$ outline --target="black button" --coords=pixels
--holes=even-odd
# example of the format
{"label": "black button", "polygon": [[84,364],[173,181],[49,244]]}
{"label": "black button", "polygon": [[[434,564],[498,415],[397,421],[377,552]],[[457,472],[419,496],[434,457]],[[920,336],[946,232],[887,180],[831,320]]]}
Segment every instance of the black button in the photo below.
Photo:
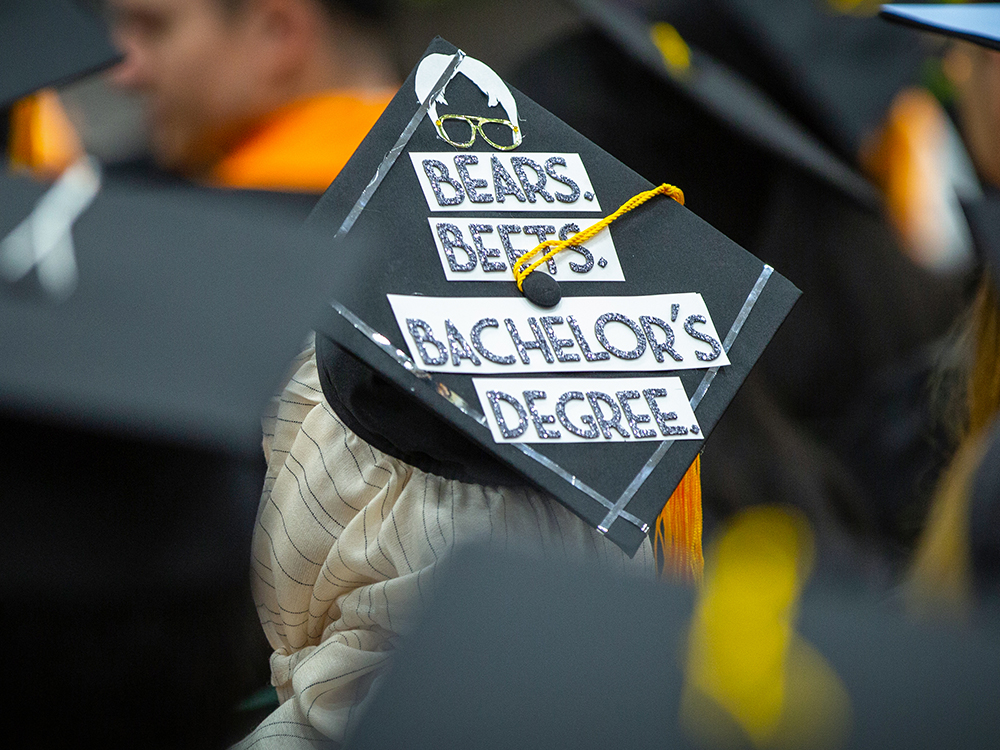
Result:
{"label": "black button", "polygon": [[561,300],[561,290],[557,281],[545,272],[533,271],[524,280],[522,284],[522,290],[525,297],[534,304],[540,307],[547,308],[555,307]]}

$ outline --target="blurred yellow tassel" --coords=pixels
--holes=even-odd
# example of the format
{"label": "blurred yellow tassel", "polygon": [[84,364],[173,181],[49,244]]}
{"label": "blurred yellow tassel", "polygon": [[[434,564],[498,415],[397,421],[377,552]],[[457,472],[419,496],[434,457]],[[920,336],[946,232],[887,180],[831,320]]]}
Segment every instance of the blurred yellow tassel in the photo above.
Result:
{"label": "blurred yellow tassel", "polygon": [[45,89],[18,101],[13,105],[11,113],[11,130],[9,155],[12,168],[26,169],[41,177],[54,178],[84,155],[82,145],[55,91],[51,89]]}
{"label": "blurred yellow tassel", "polygon": [[656,520],[654,539],[654,549],[657,559],[663,558],[662,575],[670,580],[700,584],[703,576],[704,564],[702,545],[703,519],[700,474],[700,454],[693,462]]}

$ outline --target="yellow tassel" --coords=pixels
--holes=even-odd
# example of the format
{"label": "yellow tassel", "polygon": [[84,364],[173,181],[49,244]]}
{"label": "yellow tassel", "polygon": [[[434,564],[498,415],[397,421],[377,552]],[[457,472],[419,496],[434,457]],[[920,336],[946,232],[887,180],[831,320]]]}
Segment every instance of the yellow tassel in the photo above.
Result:
{"label": "yellow tassel", "polygon": [[656,520],[654,539],[654,552],[658,560],[663,560],[662,576],[671,580],[688,583],[700,584],[703,576],[704,564],[702,545],[702,530],[703,526],[700,472],[700,454],[693,462]]}
{"label": "yellow tassel", "polygon": [[16,168],[26,169],[42,177],[54,178],[83,155],[83,147],[73,127],[54,90],[46,89],[18,101],[13,105],[11,113],[11,132],[9,154],[11,165]]}

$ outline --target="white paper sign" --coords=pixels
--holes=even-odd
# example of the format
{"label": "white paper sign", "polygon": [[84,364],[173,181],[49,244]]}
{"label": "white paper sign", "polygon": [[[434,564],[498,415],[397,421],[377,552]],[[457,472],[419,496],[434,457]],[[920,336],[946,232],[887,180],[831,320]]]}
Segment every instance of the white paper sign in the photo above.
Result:
{"label": "white paper sign", "polygon": [[680,378],[675,377],[647,377],[639,378],[474,378],[473,382],[495,442],[554,443],[596,443],[674,439],[681,440],[702,439],[701,431]]}
{"label": "white paper sign", "polygon": [[600,205],[580,156],[576,153],[462,152],[409,152],[410,159],[431,211],[486,212],[490,211],[543,212],[601,212]]}
{"label": "white paper sign", "polygon": [[[518,258],[546,240],[565,240],[590,225],[592,220],[547,218],[515,219],[498,219],[432,217],[428,220],[447,281],[514,281],[511,268]],[[584,246],[569,246],[537,270],[547,271],[559,281],[625,281],[610,231],[607,227]]]}
{"label": "white paper sign", "polygon": [[489,373],[638,372],[705,368],[730,364],[701,294],[683,293],[679,294],[624,297],[565,297],[551,310],[540,309],[521,297],[452,298],[394,295],[387,296],[416,366],[425,370],[472,374]]}

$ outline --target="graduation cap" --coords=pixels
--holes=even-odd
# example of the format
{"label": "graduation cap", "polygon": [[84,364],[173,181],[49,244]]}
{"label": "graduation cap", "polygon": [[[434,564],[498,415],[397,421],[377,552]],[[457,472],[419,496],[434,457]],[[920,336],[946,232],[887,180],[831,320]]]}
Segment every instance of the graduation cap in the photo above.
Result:
{"label": "graduation cap", "polygon": [[960,39],[1000,51],[1000,4],[988,3],[950,4],[893,4],[881,6],[880,15],[884,19],[903,25]]}
{"label": "graduation cap", "polygon": [[874,8],[867,2],[841,3],[836,0],[760,2],[756,0],[709,0],[696,6],[677,0],[655,0],[652,16],[672,23],[684,37],[740,71],[847,160],[855,161],[867,133],[879,127],[894,97],[903,88],[917,83],[924,60],[922,48],[897,29],[870,21]]}
{"label": "graduation cap", "polygon": [[36,745],[61,745],[71,737],[156,746],[224,746],[236,701],[258,687],[242,683],[250,632],[261,633],[247,590],[247,566],[253,521],[263,480],[259,416],[307,335],[315,312],[325,304],[328,251],[299,232],[301,213],[276,208],[263,197],[172,186],[142,188],[102,178],[86,161],[68,170],[53,186],[0,174],[0,411],[4,522],[0,536],[4,602],[19,618],[6,618],[6,641],[22,642],[24,621],[47,623],[44,648],[17,648],[12,667],[26,677],[11,708],[27,710],[58,686],[60,700],[41,737],[35,724],[22,727]]}
{"label": "graduation cap", "polygon": [[310,318],[322,304],[324,282],[313,277],[325,258],[298,228],[298,213],[257,196],[179,186],[146,187],[101,180],[98,169],[89,160],[72,168],[52,187],[11,175],[0,178],[4,210],[0,216],[0,332],[5,365],[0,376],[3,412],[142,439],[197,445],[238,453],[259,451],[259,417],[263,406],[309,329]]}
{"label": "graduation cap", "polygon": [[485,65],[438,38],[431,46],[371,132],[314,210],[309,223],[334,236],[343,273],[316,349],[326,398],[350,427],[377,447],[433,473],[486,484],[531,483],[547,491],[629,553],[634,553],[752,366],[798,296],[798,290],[778,274],[663,194],[648,199],[582,245],[569,247],[536,270],[556,280],[562,298],[553,308],[536,305],[520,292],[510,267],[543,240],[568,240],[653,186],[505,83]]}
{"label": "graduation cap", "polygon": [[[672,22],[650,22],[623,6],[602,0],[572,0],[586,19],[642,66],[743,138],[826,182],[867,206],[879,206],[878,194],[874,187],[843,155],[855,155],[860,142],[859,124],[842,124],[837,132],[842,138],[823,140],[802,115],[803,107],[791,108],[792,102],[777,97],[762,84],[773,82],[773,78],[752,79],[746,73],[762,63],[755,58],[773,58],[775,48],[788,41],[787,33],[796,27],[815,32],[808,24],[817,14],[809,3],[757,3],[721,2],[711,11],[703,4],[659,3],[652,12],[655,18]],[[748,36],[765,50],[755,49],[753,56],[726,55],[734,49],[732,36],[745,30],[738,17],[742,11],[767,16],[747,26],[756,32]],[[833,119],[829,115],[843,110],[824,101],[823,116],[813,118],[825,125]],[[854,108],[858,107],[856,80],[852,80]],[[702,40],[712,48],[710,52],[693,40]],[[789,28],[787,15],[800,20]],[[797,66],[796,74],[801,76],[808,65]],[[804,80],[797,79],[800,88],[806,88]],[[817,74],[819,82],[831,77]],[[879,113],[883,114],[888,105],[888,98]],[[872,128],[878,123],[864,118]],[[827,144],[834,140],[838,149]]]}
{"label": "graduation cap", "polygon": [[[692,673],[688,649],[696,603],[691,591],[586,569],[506,555],[496,550],[470,549],[447,566],[423,621],[395,653],[393,666],[344,747],[350,750],[403,746],[416,750],[446,746],[486,748],[729,747],[931,748],[945,746],[993,748],[1000,739],[1000,718],[993,709],[1000,695],[995,673],[1000,656],[995,619],[968,631],[934,628],[907,620],[889,604],[832,581],[808,586],[772,647],[790,633],[809,649],[807,658],[779,648],[755,650],[750,642],[734,644],[744,653],[729,676],[747,675],[757,663],[781,665],[757,689],[764,693],[784,669],[785,693],[769,693],[763,698],[785,706],[819,705],[822,711],[801,714],[791,741],[755,742],[740,732],[705,737],[690,695]],[[736,605],[728,622],[752,635],[764,629],[740,604],[753,600],[756,592],[748,591],[745,600],[716,603]],[[717,729],[736,727],[733,717],[721,712],[713,716]],[[792,664],[814,680],[797,684]]]}
{"label": "graduation cap", "polygon": [[114,49],[100,20],[70,0],[5,0],[0,7],[0,109],[6,108],[15,101],[44,87],[60,85],[111,65],[120,59],[120,54]]}

